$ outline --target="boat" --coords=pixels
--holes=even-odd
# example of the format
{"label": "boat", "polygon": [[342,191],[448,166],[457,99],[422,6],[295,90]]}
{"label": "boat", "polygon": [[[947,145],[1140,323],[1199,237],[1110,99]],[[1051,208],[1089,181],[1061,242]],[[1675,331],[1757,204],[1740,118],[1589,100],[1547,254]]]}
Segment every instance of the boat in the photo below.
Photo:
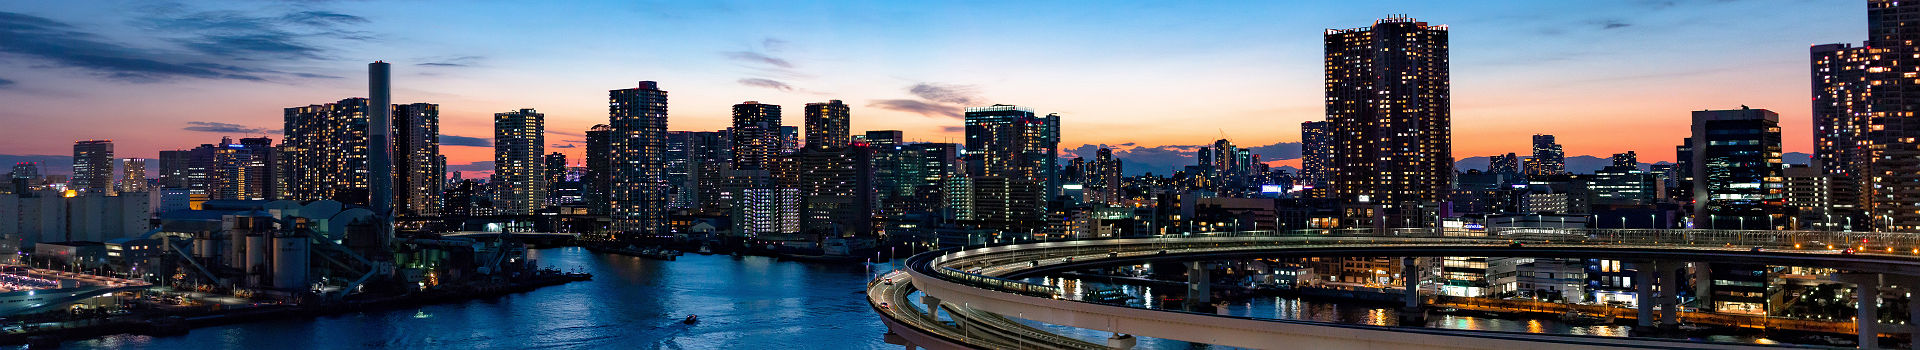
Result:
{"label": "boat", "polygon": [[1119,304],[1127,302],[1128,300],[1135,299],[1133,296],[1127,295],[1122,291],[1116,288],[1109,288],[1096,290],[1089,292],[1082,298],[1082,300],[1113,304]]}
{"label": "boat", "polygon": [[1559,316],[1562,321],[1570,325],[1604,325],[1614,323],[1614,318],[1609,315],[1603,315],[1577,311],[1569,311]]}
{"label": "boat", "polygon": [[681,323],[692,325],[690,324],[695,324],[699,322],[696,315],[688,315]]}

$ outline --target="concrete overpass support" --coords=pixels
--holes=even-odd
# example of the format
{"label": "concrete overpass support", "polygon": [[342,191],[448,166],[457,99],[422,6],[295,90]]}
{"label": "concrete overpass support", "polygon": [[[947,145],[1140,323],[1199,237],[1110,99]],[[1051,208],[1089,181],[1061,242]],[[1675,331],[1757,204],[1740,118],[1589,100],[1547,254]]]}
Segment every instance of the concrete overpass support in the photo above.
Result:
{"label": "concrete overpass support", "polygon": [[926,312],[929,319],[937,320],[941,301],[940,299],[924,294],[921,300],[925,306]]}
{"label": "concrete overpass support", "polygon": [[1712,291],[1713,279],[1711,269],[1711,264],[1707,262],[1693,262],[1693,278],[1694,282],[1693,293],[1701,310],[1706,310],[1711,311],[1715,309],[1712,298]]}
{"label": "concrete overpass support", "polygon": [[1187,304],[1191,307],[1195,307],[1210,303],[1210,290],[1211,284],[1210,271],[1206,262],[1201,261],[1185,262],[1188,272]]}
{"label": "concrete overpass support", "polygon": [[1114,335],[1107,339],[1106,345],[1109,349],[1120,350],[1131,350],[1136,344],[1137,340],[1132,335],[1115,333]]}
{"label": "concrete overpass support", "polygon": [[1679,325],[1678,312],[1679,306],[1677,295],[1680,290],[1679,284],[1682,274],[1677,272],[1683,264],[1676,261],[1656,261],[1660,286],[1659,293],[1659,301],[1661,309],[1660,322],[1661,328],[1675,328]]}
{"label": "concrete overpass support", "polygon": [[1402,257],[1402,275],[1404,304],[1403,310],[1411,312],[1420,310],[1420,300],[1418,292],[1418,283],[1421,278],[1419,268],[1414,257]]}
{"label": "concrete overpass support", "polygon": [[[1909,297],[1909,316],[1908,325],[1910,334],[1920,337],[1920,303],[1914,303],[1915,298],[1913,293],[1920,292],[1920,276],[1903,276],[1898,280],[1901,287],[1905,288]],[[1920,349],[1920,338],[1910,342],[1910,348],[1915,349]]]}
{"label": "concrete overpass support", "polygon": [[1654,324],[1654,318],[1653,307],[1655,300],[1653,296],[1653,284],[1655,277],[1654,272],[1658,269],[1650,262],[1636,262],[1635,267],[1636,273],[1634,277],[1634,282],[1636,289],[1637,328],[1641,330],[1649,330]]}

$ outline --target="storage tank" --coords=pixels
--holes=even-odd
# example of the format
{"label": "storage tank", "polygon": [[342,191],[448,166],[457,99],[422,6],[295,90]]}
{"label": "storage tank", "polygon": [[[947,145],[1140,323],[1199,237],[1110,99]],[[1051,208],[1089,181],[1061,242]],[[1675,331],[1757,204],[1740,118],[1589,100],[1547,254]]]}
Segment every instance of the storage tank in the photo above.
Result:
{"label": "storage tank", "polygon": [[248,278],[249,284],[255,286],[269,286],[272,281],[266,276],[272,272],[273,265],[270,255],[274,249],[271,235],[264,232],[256,232],[246,236],[246,261],[244,270]]}
{"label": "storage tank", "polygon": [[273,236],[274,252],[271,257],[273,261],[272,287],[282,289],[292,289],[305,290],[309,283],[308,274],[311,267],[310,260],[310,244],[308,235],[296,232]]}

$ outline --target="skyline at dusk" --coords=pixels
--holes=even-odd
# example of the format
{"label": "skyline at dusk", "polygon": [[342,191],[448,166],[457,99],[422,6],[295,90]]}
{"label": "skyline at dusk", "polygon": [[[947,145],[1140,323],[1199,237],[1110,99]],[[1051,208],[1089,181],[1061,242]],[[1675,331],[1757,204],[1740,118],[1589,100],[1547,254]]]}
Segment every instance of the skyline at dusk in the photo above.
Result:
{"label": "skyline at dusk", "polygon": [[[509,4],[308,2],[225,4],[149,4],[145,3],[25,4],[0,13],[1,101],[5,120],[49,120],[0,129],[0,156],[67,155],[74,140],[114,139],[119,157],[153,158],[156,152],[218,142],[220,137],[279,136],[281,109],[365,95],[358,71],[367,60],[395,62],[395,103],[439,103],[442,139],[450,170],[473,170],[492,159],[490,115],[530,107],[548,115],[548,148],[581,160],[583,131],[606,120],[605,92],[650,79],[674,94],[670,130],[711,131],[729,125],[729,106],[746,100],[797,109],[805,103],[845,99],[852,108],[853,131],[901,129],[909,141],[958,142],[961,108],[1007,102],[1061,115],[1063,157],[1092,145],[1114,145],[1131,172],[1167,173],[1192,162],[1192,149],[1224,136],[1271,159],[1297,157],[1298,149],[1276,144],[1299,142],[1299,122],[1324,118],[1320,34],[1398,13],[1451,28],[1455,158],[1528,151],[1529,134],[1556,134],[1570,157],[1636,151],[1645,162],[1671,161],[1691,111],[1749,106],[1780,112],[1786,152],[1811,152],[1806,45],[1857,42],[1864,37],[1862,4],[1848,2],[1780,1],[1675,2],[1637,1],[1615,4],[1581,3],[1430,4],[1417,2],[1350,4],[1181,4],[1145,6],[824,4],[780,5],[595,2],[550,6]],[[784,125],[800,125],[799,113],[786,113]]]}

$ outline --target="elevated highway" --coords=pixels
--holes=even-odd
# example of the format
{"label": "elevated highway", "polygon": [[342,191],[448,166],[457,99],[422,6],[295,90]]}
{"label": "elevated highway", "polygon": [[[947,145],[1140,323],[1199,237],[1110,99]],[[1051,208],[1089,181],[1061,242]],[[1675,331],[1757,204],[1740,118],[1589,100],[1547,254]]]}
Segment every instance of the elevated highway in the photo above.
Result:
{"label": "elevated highway", "polygon": [[[903,283],[923,292],[932,305],[943,305],[1047,323],[1124,334],[1248,348],[1384,349],[1405,348],[1691,348],[1714,349],[1763,347],[1758,345],[1705,343],[1664,339],[1606,337],[1373,326],[1249,318],[1132,307],[1072,300],[1055,287],[1027,282],[1021,278],[1057,271],[1157,261],[1184,261],[1283,256],[1484,256],[1606,258],[1643,262],[1650,268],[1636,281],[1647,296],[1641,304],[1642,325],[1653,319],[1652,266],[1671,272],[1672,262],[1701,261],[1829,267],[1850,271],[1863,290],[1874,290],[1892,280],[1920,282],[1907,276],[1920,276],[1920,243],[1907,234],[1702,230],[1563,230],[1477,237],[1449,237],[1408,230],[1389,233],[1257,232],[1015,244],[925,253],[909,258]],[[1873,330],[1860,338],[1870,347],[1877,332],[1890,326],[1877,323],[1863,304],[1861,324]],[[888,322],[892,332],[906,338],[922,329],[909,322]],[[1660,298],[1667,321],[1677,319],[1669,312],[1678,309],[1671,298]],[[1920,325],[1920,312],[1910,319]],[[950,344],[921,345],[935,349]],[[1662,281],[1676,280],[1668,274]]]}

